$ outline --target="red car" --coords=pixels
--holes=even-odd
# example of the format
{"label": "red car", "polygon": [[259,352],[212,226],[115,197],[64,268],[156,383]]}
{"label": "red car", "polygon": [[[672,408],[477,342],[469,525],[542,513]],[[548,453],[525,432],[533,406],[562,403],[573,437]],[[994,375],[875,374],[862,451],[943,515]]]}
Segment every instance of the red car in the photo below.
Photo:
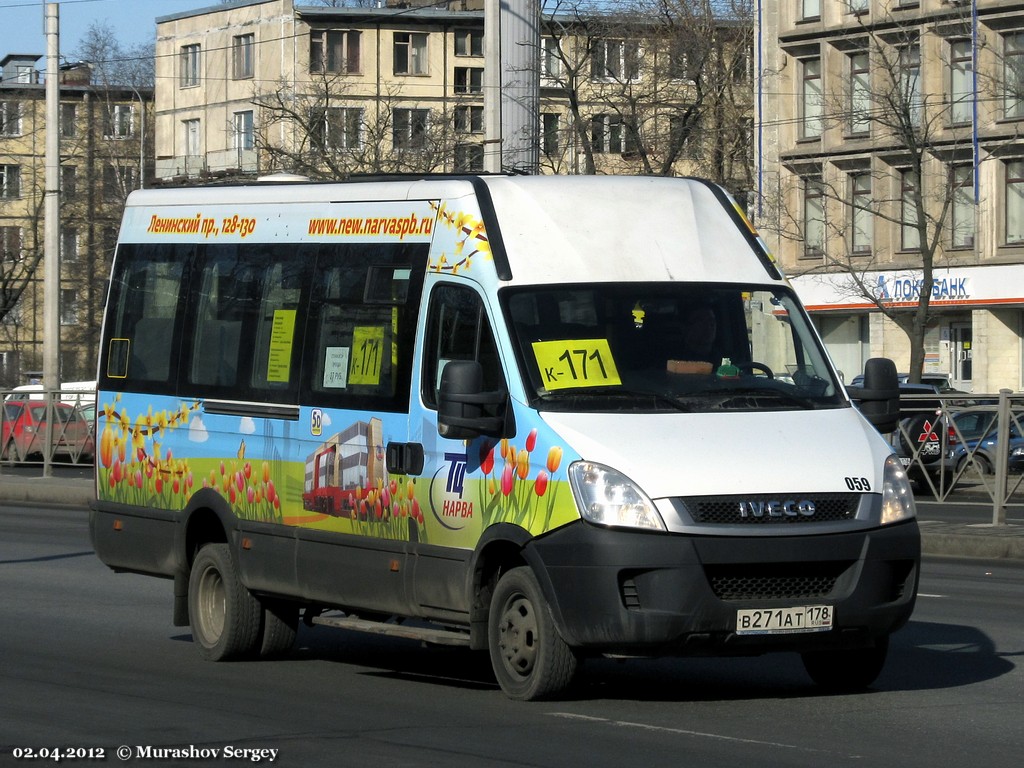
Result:
{"label": "red car", "polygon": [[[47,409],[45,401],[22,400],[5,402],[0,439],[0,459],[21,461],[32,458],[41,458],[45,449]],[[90,462],[94,459],[95,446],[89,425],[76,408],[64,403],[55,403],[54,407],[57,417],[52,429],[51,444],[53,458],[62,457],[74,462]]]}

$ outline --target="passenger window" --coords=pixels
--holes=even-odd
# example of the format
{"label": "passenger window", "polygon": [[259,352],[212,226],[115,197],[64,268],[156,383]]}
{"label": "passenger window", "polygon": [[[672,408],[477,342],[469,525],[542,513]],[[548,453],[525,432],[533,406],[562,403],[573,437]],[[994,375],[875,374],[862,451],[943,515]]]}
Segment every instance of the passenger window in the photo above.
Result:
{"label": "passenger window", "polygon": [[437,393],[444,364],[453,360],[475,360],[481,363],[483,370],[483,391],[504,390],[506,385],[496,346],[485,309],[479,296],[469,288],[445,284],[433,290],[428,320],[423,379],[423,399],[430,407],[437,407]]}
{"label": "passenger window", "polygon": [[402,412],[407,410],[417,317],[428,248],[427,244],[360,244],[322,249],[317,260],[308,337],[307,369],[309,373],[305,398],[314,403],[346,408]]}
{"label": "passenger window", "polygon": [[297,360],[296,354],[302,328],[298,323],[302,297],[305,258],[297,258],[286,262],[280,262],[270,265],[265,274],[257,322],[251,384],[255,389],[284,390],[295,383]]}
{"label": "passenger window", "polygon": [[173,363],[176,358],[176,326],[183,274],[192,246],[149,246],[121,245],[110,287],[113,327],[107,332],[108,340],[102,372],[107,379],[117,380],[117,388],[128,384],[142,391],[148,391],[158,384],[173,384],[178,373]]}

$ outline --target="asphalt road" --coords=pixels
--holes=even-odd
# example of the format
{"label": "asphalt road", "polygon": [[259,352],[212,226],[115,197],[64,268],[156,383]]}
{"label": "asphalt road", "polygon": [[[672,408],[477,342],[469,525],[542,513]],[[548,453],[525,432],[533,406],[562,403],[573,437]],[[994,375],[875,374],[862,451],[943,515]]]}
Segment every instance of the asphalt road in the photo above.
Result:
{"label": "asphalt road", "polygon": [[[85,513],[74,509],[0,507],[0,766],[41,762],[14,758],[24,748],[93,750],[93,759],[62,760],[76,764],[210,765],[251,764],[255,757],[284,766],[608,767],[865,766],[1017,766],[1024,751],[1024,676],[1017,663],[1024,653],[1024,568],[1017,562],[927,560],[913,622],[894,637],[889,663],[872,691],[855,696],[824,696],[809,683],[796,656],[782,655],[753,659],[637,660],[588,662],[585,675],[565,701],[527,704],[507,700],[496,687],[485,660],[467,651],[427,649],[413,642],[324,629],[303,630],[296,653],[282,661],[214,664],[199,660],[188,631],[171,625],[171,583],[141,576],[113,574],[90,551]],[[189,750],[209,757],[157,759],[162,750]],[[119,760],[118,747],[126,747],[129,760]]]}

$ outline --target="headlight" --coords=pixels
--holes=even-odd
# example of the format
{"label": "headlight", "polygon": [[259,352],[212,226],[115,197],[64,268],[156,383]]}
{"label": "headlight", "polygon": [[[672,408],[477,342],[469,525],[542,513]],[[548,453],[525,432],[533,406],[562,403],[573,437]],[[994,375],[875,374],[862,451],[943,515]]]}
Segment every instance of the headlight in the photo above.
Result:
{"label": "headlight", "polygon": [[894,456],[889,456],[885,461],[883,473],[881,523],[885,525],[916,517],[916,508],[910,484],[906,473],[898,459]]}
{"label": "headlight", "polygon": [[575,462],[569,468],[570,481],[579,508],[584,519],[592,523],[605,526],[637,528],[648,530],[665,531],[666,527],[652,501],[637,485],[620,473],[602,465],[588,462]]}

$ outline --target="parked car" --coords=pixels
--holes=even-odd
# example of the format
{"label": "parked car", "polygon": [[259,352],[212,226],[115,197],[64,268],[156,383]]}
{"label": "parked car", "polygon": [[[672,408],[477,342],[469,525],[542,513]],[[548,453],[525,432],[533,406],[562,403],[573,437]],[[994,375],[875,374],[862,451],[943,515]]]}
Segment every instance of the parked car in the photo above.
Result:
{"label": "parked car", "polygon": [[[920,384],[933,387],[936,392],[943,395],[950,394],[964,393],[964,391],[953,387],[951,375],[947,373],[922,373]],[[910,384],[910,374],[906,373],[897,373],[899,384]],[[862,386],[864,376],[860,374],[851,379],[850,386]]]}
{"label": "parked car", "polygon": [[[0,436],[0,459],[19,461],[41,457],[46,446],[47,405],[44,401],[30,400],[7,401],[3,404],[4,414]],[[95,443],[88,423],[77,409],[65,403],[53,403],[57,418],[52,429],[51,442],[52,458],[62,457],[75,461],[92,461],[95,451]]]}
{"label": "parked car", "polygon": [[[979,406],[965,409],[952,415],[943,462],[944,471],[958,475],[985,475],[994,473],[999,448],[997,408],[990,406]],[[1008,470],[1012,472],[1024,471],[1024,438],[1021,427],[1024,422],[1024,410],[1013,410],[1011,414],[1007,447],[1009,454]]]}

